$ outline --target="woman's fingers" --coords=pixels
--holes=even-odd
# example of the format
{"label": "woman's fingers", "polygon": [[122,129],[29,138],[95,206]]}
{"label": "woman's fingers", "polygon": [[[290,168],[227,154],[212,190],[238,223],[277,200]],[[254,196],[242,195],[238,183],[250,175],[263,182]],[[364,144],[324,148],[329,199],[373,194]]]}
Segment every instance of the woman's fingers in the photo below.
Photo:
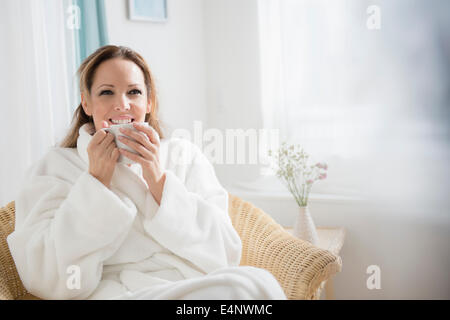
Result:
{"label": "woman's fingers", "polygon": [[89,173],[109,188],[111,183],[112,176],[114,172],[115,164],[117,161],[120,154],[114,140],[114,135],[103,130],[98,130],[95,134],[88,147],[89,165]]}
{"label": "woman's fingers", "polygon": [[149,139],[151,142],[159,147],[160,144],[159,137],[156,131],[149,125],[147,125],[135,122],[134,124],[133,122],[133,127],[137,130],[144,133]]}
{"label": "woman's fingers", "polygon": [[115,147],[112,152],[111,155],[111,157],[114,163],[117,161],[120,155],[119,148]]}
{"label": "woman's fingers", "polygon": [[110,144],[106,146],[106,154],[110,157],[112,158],[112,154],[114,150],[116,147],[116,145],[114,141],[110,141],[112,142]]}
{"label": "woman's fingers", "polygon": [[114,148],[114,150],[111,156],[114,162],[115,164],[117,160],[119,160],[120,153],[119,148]]}
{"label": "woman's fingers", "polygon": [[125,137],[121,136],[120,135],[118,139],[123,143],[131,147],[132,148],[142,156],[146,159],[151,160],[153,159],[153,153],[145,147],[143,146],[139,143],[131,140]]}
{"label": "woman's fingers", "polygon": [[99,145],[101,149],[102,148],[107,149],[107,148],[110,144],[114,142],[114,138],[115,138],[113,134],[111,133],[107,133],[106,137],[101,141]]}
{"label": "woman's fingers", "polygon": [[132,160],[143,165],[142,160],[144,159],[138,155],[135,154],[124,149],[119,149],[119,152],[131,160]]}
{"label": "woman's fingers", "polygon": [[[157,146],[152,143],[148,137],[139,132],[125,128],[121,128],[120,131],[124,134],[136,140],[137,141],[147,149],[151,151],[153,153],[157,153],[158,149]],[[128,139],[128,141],[132,141],[130,140]]]}
{"label": "woman's fingers", "polygon": [[97,145],[101,143],[107,136],[108,133],[103,130],[98,130],[94,135],[92,139],[90,144],[93,145]]}

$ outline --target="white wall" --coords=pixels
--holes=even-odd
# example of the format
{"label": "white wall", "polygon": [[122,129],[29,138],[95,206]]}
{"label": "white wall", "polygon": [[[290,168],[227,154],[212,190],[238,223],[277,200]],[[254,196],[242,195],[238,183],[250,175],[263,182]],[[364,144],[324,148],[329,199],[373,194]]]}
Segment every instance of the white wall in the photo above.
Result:
{"label": "white wall", "polygon": [[[204,0],[206,57],[207,65],[207,86],[208,128],[219,128],[225,135],[225,129],[261,129],[261,114],[259,109],[261,104],[260,67],[257,0]],[[218,176],[224,186],[229,187],[236,181],[250,181],[256,178],[259,172],[258,166],[253,164],[216,164],[215,168]]]}
{"label": "white wall", "polygon": [[148,63],[156,80],[157,89],[159,93],[160,111],[161,120],[167,125],[166,135],[170,135],[173,129],[178,128],[191,129],[193,120],[206,121],[206,99],[205,88],[206,82],[204,37],[203,0],[168,0],[168,21],[164,23],[159,23],[132,21],[128,19],[128,0],[105,0],[109,38],[110,44],[128,46],[142,54]]}

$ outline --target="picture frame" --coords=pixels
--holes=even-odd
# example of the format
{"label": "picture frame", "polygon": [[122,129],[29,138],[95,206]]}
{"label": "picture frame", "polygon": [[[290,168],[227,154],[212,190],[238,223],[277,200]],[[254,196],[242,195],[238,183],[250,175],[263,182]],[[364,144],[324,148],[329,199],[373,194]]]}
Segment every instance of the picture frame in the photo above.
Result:
{"label": "picture frame", "polygon": [[161,22],[166,22],[168,18],[167,11],[167,0],[128,0],[129,19],[133,21],[138,21]]}

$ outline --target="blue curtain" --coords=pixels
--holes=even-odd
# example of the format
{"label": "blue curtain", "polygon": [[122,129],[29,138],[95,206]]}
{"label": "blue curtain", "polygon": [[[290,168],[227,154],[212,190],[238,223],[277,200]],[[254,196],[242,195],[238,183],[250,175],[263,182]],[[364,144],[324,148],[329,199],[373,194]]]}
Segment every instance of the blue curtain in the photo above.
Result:
{"label": "blue curtain", "polygon": [[75,30],[75,39],[77,50],[76,55],[76,65],[79,66],[83,60],[101,46],[108,44],[108,36],[104,0],[74,0],[73,4],[80,8],[80,28]]}
{"label": "blue curtain", "polygon": [[108,44],[108,38],[107,25],[104,0],[65,0],[65,13],[66,17],[75,13],[70,8],[75,5],[77,13],[79,26],[69,29],[73,37],[73,43],[67,46],[67,59],[70,88],[70,104],[73,113],[80,103],[79,85],[77,77],[75,77],[77,71],[83,60],[100,47]]}

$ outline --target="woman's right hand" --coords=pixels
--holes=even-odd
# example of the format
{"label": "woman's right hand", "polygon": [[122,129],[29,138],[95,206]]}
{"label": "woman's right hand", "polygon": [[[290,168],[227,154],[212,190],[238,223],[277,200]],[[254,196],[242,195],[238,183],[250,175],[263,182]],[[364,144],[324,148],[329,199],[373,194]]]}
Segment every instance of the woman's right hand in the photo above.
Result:
{"label": "woman's right hand", "polygon": [[[120,155],[119,149],[118,149],[114,140],[114,134],[99,129],[94,135],[87,148],[87,151],[89,159],[89,173],[100,181],[109,189],[111,182],[116,163]],[[107,128],[108,124],[105,120],[102,124],[102,128]]]}

